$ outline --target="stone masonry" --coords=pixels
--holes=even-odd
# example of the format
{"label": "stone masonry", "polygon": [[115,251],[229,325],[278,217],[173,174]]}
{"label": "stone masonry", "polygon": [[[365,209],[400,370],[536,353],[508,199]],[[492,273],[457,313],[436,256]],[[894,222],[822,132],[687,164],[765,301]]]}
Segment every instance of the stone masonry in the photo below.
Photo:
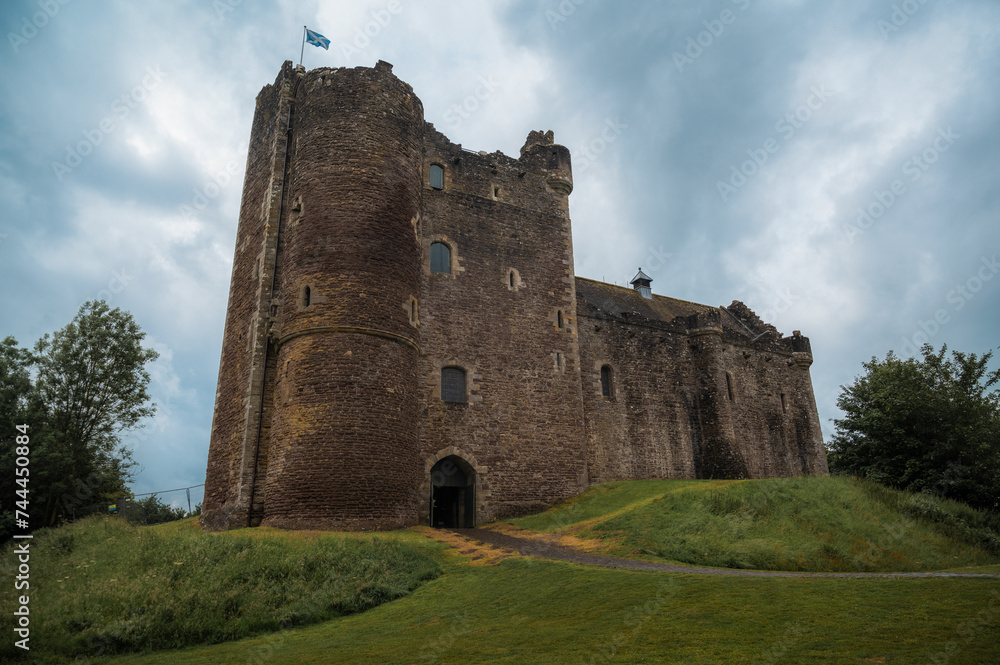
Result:
{"label": "stone masonry", "polygon": [[784,338],[740,302],[717,308],[678,300],[632,289],[575,277],[568,199],[573,186],[569,151],[547,133],[531,131],[518,157],[464,150],[424,121],[420,99],[381,61],[373,68],[301,69],[286,61],[275,81],[258,94],[241,207],[208,462],[203,523],[218,530],[262,524],[286,528],[388,529],[417,524],[466,526],[541,509],[601,481],[652,478],[762,478],[827,473],[826,460],[808,368],[812,361],[808,339],[798,333]]}

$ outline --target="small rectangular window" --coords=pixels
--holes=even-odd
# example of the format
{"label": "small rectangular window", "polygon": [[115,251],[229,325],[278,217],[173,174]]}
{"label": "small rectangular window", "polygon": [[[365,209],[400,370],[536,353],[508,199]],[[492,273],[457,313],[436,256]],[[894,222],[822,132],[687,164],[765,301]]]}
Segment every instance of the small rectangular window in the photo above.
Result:
{"label": "small rectangular window", "polygon": [[454,367],[444,367],[441,372],[441,397],[443,401],[454,403],[466,403],[466,374],[464,370]]}
{"label": "small rectangular window", "polygon": [[444,171],[443,167],[437,164],[433,164],[430,166],[429,177],[429,183],[431,188],[440,190],[444,188]]}
{"label": "small rectangular window", "polygon": [[600,375],[601,381],[602,395],[605,397],[612,397],[613,391],[611,368],[608,365],[602,366]]}

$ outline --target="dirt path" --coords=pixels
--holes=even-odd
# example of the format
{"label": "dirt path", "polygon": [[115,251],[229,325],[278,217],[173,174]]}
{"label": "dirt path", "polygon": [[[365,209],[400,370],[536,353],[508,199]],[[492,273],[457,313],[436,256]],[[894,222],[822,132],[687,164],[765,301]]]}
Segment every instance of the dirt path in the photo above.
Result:
{"label": "dirt path", "polygon": [[937,577],[960,578],[1000,578],[1000,574],[931,572],[897,573],[823,573],[762,571],[710,568],[666,564],[589,554],[531,539],[520,538],[488,529],[451,529],[456,534],[497,547],[513,550],[521,554],[582,564],[637,570],[716,575],[770,577],[863,578],[918,578]]}

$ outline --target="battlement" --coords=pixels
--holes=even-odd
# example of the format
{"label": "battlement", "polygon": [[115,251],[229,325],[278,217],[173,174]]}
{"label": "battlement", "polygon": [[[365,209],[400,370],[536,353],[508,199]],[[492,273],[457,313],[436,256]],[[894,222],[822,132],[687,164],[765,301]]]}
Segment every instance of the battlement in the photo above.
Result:
{"label": "battlement", "polygon": [[[425,172],[425,188],[430,189],[429,170],[432,165],[439,165],[444,171],[444,191],[453,194],[467,195],[535,211],[569,211],[567,198],[572,189],[572,174],[570,154],[568,148],[553,143],[553,133],[531,132],[519,157],[513,158],[498,150],[491,153],[473,151],[452,142],[430,123],[426,123],[424,168]],[[538,135],[549,140],[532,140]]]}

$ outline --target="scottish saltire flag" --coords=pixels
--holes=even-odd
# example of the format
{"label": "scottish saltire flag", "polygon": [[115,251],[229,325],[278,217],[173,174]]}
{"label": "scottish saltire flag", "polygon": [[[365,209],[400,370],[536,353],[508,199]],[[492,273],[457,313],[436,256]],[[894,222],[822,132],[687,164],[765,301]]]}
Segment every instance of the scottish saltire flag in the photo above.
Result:
{"label": "scottish saltire flag", "polygon": [[306,42],[312,45],[323,48],[327,50],[329,49],[330,40],[318,33],[306,28]]}

